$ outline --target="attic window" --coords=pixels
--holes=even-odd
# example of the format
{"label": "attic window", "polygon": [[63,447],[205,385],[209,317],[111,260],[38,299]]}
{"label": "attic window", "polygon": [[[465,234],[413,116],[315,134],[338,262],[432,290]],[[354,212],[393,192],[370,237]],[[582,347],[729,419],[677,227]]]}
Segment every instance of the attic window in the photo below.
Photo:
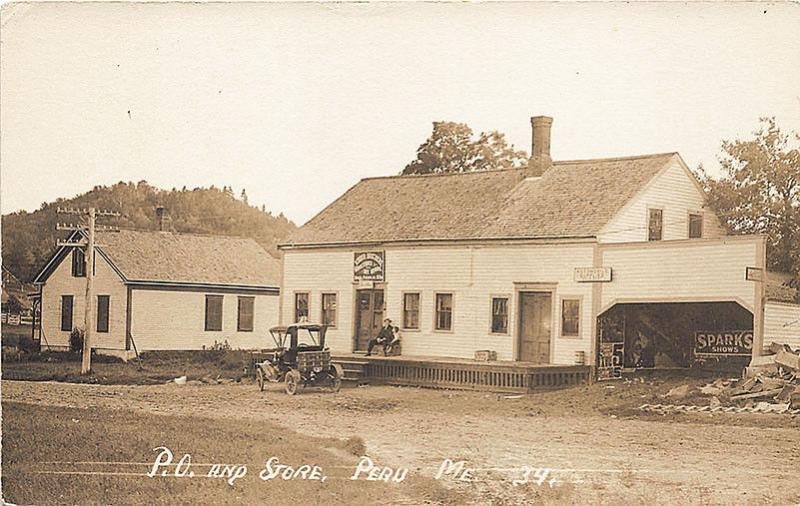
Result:
{"label": "attic window", "polygon": [[72,277],[86,277],[86,261],[84,252],[80,249],[76,247],[72,252]]}
{"label": "attic window", "polygon": [[663,209],[648,209],[648,241],[660,241],[663,237]]}
{"label": "attic window", "polygon": [[703,218],[702,214],[697,214],[693,213],[689,215],[689,238],[702,238],[703,230]]}

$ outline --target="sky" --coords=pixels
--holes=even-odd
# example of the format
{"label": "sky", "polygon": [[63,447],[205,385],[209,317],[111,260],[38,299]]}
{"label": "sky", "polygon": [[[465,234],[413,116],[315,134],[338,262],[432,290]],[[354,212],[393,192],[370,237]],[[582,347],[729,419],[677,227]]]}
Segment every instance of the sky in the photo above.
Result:
{"label": "sky", "polygon": [[722,139],[749,138],[762,116],[775,116],[783,130],[800,132],[800,3],[647,3],[203,4],[48,3],[3,5],[0,32],[0,210],[36,210],[42,202],[71,197],[99,185],[145,180],[158,187],[232,186],[237,194],[245,188],[250,201],[302,224],[363,177],[398,174],[430,133],[432,121],[464,121],[476,131],[500,130],[518,148],[530,151],[530,116],[553,116],[552,155],[556,160],[619,156],[678,151],[691,168],[701,163],[714,174]]}

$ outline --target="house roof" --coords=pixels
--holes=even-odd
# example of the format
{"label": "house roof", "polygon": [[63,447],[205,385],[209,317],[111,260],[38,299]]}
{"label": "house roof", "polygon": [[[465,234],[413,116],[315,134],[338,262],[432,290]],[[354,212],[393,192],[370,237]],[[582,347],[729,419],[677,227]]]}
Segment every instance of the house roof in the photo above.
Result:
{"label": "house roof", "polygon": [[293,246],[342,243],[387,242],[420,240],[575,238],[595,237],[602,227],[648,182],[666,166],[676,152],[632,157],[557,162],[540,177],[528,177],[527,168],[437,175],[380,177],[363,179],[298,230],[285,245]]}
{"label": "house roof", "polygon": [[[96,238],[99,250],[126,283],[139,283],[191,285],[219,285],[243,287],[278,287],[280,278],[280,263],[252,239],[235,237],[150,231],[121,230],[116,232],[108,231],[97,231]],[[38,283],[44,281],[49,273],[46,267],[37,278]],[[62,249],[59,254],[66,257],[66,251]],[[50,264],[57,265],[60,258]]]}

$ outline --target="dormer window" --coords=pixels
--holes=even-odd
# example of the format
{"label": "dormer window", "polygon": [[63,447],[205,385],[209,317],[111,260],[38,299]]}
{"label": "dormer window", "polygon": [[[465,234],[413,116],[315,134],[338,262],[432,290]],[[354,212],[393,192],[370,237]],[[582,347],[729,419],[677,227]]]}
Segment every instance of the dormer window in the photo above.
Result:
{"label": "dormer window", "polygon": [[86,261],[84,252],[78,248],[74,248],[72,252],[72,277],[86,277]]}
{"label": "dormer window", "polygon": [[648,209],[648,241],[660,241],[663,237],[663,209]]}
{"label": "dormer window", "polygon": [[702,214],[694,213],[689,213],[689,238],[702,238],[703,232],[703,218]]}

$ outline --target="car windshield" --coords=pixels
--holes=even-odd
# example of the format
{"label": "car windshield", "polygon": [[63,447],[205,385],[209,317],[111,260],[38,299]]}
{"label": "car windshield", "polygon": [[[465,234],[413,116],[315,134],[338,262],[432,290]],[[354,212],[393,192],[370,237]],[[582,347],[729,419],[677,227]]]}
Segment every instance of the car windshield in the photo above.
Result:
{"label": "car windshield", "polygon": [[314,346],[318,346],[318,339],[316,333],[318,331],[312,331],[308,329],[298,329],[298,345]]}

